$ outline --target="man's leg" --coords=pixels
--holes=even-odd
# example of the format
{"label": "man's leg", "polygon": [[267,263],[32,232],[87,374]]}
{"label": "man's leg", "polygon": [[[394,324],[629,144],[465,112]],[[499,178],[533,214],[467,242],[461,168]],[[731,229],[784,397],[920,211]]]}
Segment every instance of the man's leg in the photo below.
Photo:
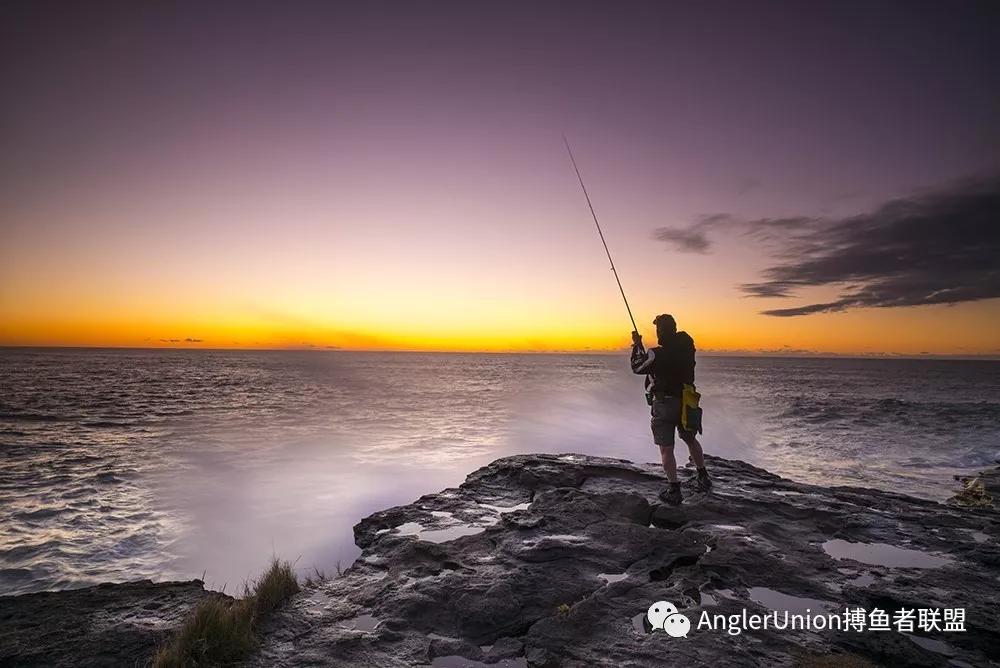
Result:
{"label": "man's leg", "polygon": [[[691,459],[699,470],[705,469],[705,464],[703,450],[694,432],[687,432],[681,431],[680,434],[683,441],[687,444]],[[674,459],[672,452],[671,459]]]}
{"label": "man's leg", "polygon": [[659,445],[661,455],[661,459],[664,471],[668,479],[668,487],[658,496],[661,500],[670,505],[678,505],[682,502],[681,487],[677,477],[677,469],[673,444],[668,445]]}
{"label": "man's leg", "polygon": [[712,486],[712,481],[708,474],[705,464],[703,450],[694,432],[690,432],[680,431],[681,439],[687,444],[689,451],[691,460],[695,463],[697,470],[697,486],[700,491],[708,492]]}
{"label": "man's leg", "polygon": [[668,487],[660,495],[660,499],[669,505],[677,505],[682,502],[680,484],[677,478],[676,462],[674,454],[674,434],[676,422],[673,418],[672,408],[654,400],[651,410],[652,417],[651,422],[654,443],[659,447],[664,471],[668,479]]}
{"label": "man's leg", "polygon": [[678,482],[676,461],[674,453],[674,446],[672,445],[660,445],[659,448],[661,455],[661,459],[664,471],[669,481],[673,483]]}

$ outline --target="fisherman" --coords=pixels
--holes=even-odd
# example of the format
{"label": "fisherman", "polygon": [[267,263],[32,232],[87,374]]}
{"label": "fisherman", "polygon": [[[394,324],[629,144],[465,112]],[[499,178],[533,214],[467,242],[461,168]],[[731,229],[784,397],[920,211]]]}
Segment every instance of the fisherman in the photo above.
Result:
{"label": "fisherman", "polygon": [[700,491],[708,491],[713,483],[706,470],[702,447],[696,437],[696,430],[692,424],[682,422],[682,399],[685,395],[685,385],[691,386],[688,392],[694,393],[695,346],[692,337],[684,331],[678,332],[674,318],[667,313],[656,317],[653,322],[656,328],[658,346],[644,350],[641,335],[636,331],[632,332],[631,368],[635,374],[646,374],[647,397],[651,406],[651,425],[654,443],[659,446],[663,468],[668,480],[668,487],[659,496],[668,505],[679,505],[682,500],[681,490],[674,453],[675,428],[688,447],[691,459],[697,468],[696,488]]}

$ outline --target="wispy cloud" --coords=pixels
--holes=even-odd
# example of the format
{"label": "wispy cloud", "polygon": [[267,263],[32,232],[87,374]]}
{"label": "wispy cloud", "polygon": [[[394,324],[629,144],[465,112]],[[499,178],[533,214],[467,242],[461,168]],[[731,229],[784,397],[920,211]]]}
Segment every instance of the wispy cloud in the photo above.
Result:
{"label": "wispy cloud", "polygon": [[654,230],[654,238],[665,242],[679,252],[696,253],[707,253],[711,246],[710,234],[723,227],[731,226],[735,221],[729,214],[709,214],[701,217],[697,222],[685,228],[671,227],[661,227]]}
{"label": "wispy cloud", "polygon": [[788,298],[807,288],[830,286],[842,288],[835,300],[763,311],[766,315],[786,317],[867,307],[888,307],[959,303],[1000,297],[1000,175],[952,183],[944,188],[886,202],[870,213],[842,218],[803,217],[744,220],[720,214],[701,219],[685,230],[655,231],[656,237],[689,252],[707,252],[711,244],[709,235],[723,228],[736,230],[770,246],[776,263],[762,271],[763,280],[739,286],[747,295],[764,298]]}

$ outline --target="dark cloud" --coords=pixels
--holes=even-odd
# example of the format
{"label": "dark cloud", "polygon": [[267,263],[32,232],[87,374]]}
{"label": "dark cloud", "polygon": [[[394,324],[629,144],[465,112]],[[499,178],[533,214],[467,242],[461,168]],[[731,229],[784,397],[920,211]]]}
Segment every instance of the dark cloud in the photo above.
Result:
{"label": "dark cloud", "polygon": [[[763,271],[764,281],[743,285],[745,293],[760,297],[789,297],[802,288],[839,285],[844,288],[837,300],[763,311],[768,315],[785,317],[866,307],[885,307],[959,303],[1000,297],[1000,176],[956,183],[947,188],[887,202],[871,213],[840,219],[803,219],[783,230],[788,234],[780,263]],[[783,227],[771,221],[749,221],[752,232],[780,243],[775,233]]]}
{"label": "dark cloud", "polygon": [[713,214],[701,217],[696,223],[686,228],[666,227],[657,228],[653,233],[655,239],[666,242],[674,247],[678,252],[697,253],[706,254],[712,245],[708,235],[721,227],[730,226],[733,222],[733,218],[727,214]]}
{"label": "dark cloud", "polygon": [[[721,227],[735,229],[771,247],[776,263],[763,271],[763,280],[740,286],[747,295],[764,298],[790,298],[802,289],[835,286],[842,291],[835,300],[764,311],[766,315],[786,317],[867,307],[888,307],[960,303],[1000,297],[1000,175],[955,183],[945,188],[887,202],[870,213],[843,218],[800,217],[773,219],[741,220],[720,215],[697,221],[689,230],[688,247],[705,253],[710,245],[707,234]],[[664,235],[659,229],[656,237],[677,245],[683,234]]]}
{"label": "dark cloud", "polygon": [[190,343],[200,343],[204,341],[203,339],[193,338],[189,337],[184,339],[185,342]]}

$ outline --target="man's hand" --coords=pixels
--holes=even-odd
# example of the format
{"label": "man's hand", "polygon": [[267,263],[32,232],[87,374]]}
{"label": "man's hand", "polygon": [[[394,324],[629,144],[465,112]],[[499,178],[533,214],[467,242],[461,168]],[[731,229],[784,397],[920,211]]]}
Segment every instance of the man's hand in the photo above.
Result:
{"label": "man's hand", "polygon": [[631,333],[633,344],[640,345],[642,344],[642,337],[636,330]]}

